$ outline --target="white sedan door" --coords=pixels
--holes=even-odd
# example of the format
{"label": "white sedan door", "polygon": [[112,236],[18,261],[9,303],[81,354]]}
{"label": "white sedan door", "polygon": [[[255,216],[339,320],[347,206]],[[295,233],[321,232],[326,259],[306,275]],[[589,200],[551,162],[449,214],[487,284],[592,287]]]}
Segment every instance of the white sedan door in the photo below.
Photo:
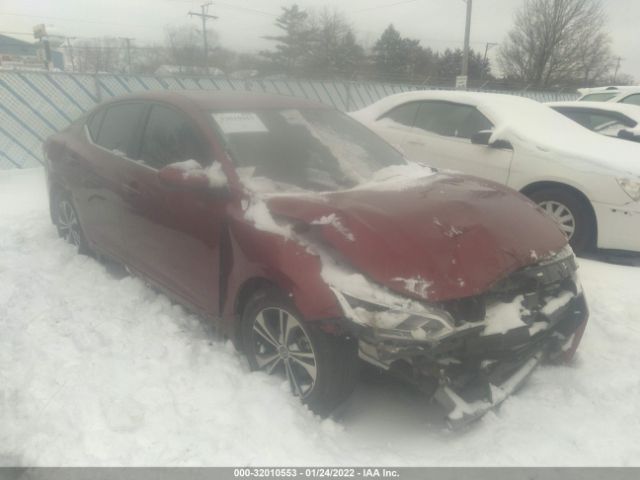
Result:
{"label": "white sedan door", "polygon": [[375,132],[382,137],[389,143],[400,150],[409,158],[408,152],[405,149],[405,140],[407,135],[412,132],[412,128],[415,122],[420,102],[409,102],[393,108],[373,123],[367,122],[367,125]]}
{"label": "white sedan door", "polygon": [[473,106],[439,101],[421,101],[419,107],[413,128],[404,132],[400,145],[406,156],[411,160],[426,163],[437,168],[454,170],[492,180],[504,184],[508,182],[510,167],[514,151],[509,148],[496,148],[485,145],[471,144],[471,137],[480,131],[493,129],[493,124]]}

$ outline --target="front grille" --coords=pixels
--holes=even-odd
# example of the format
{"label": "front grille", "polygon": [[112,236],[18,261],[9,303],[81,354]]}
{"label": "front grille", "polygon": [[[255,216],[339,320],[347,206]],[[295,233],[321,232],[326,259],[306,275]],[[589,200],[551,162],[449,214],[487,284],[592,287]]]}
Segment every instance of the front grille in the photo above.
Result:
{"label": "front grille", "polygon": [[571,280],[577,269],[574,255],[571,255],[557,261],[551,263],[547,262],[530,266],[520,270],[500,281],[491,289],[490,293],[494,295],[508,294],[524,294],[534,292],[541,292],[564,281]]}
{"label": "front grille", "polygon": [[577,294],[577,287],[575,277],[577,267],[574,255],[567,255],[555,261],[547,261],[521,269],[496,283],[489,291],[481,295],[445,302],[441,305],[452,315],[457,326],[467,323],[476,323],[484,320],[488,306],[498,303],[510,303],[519,295],[524,295],[523,307],[531,312],[535,312],[541,308],[549,297],[554,297],[564,291],[568,291]]}

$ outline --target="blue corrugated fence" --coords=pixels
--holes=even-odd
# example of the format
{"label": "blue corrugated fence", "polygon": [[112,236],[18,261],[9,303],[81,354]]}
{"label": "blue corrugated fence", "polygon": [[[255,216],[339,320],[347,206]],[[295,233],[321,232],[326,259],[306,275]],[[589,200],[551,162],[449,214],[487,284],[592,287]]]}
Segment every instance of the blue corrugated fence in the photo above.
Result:
{"label": "blue corrugated fence", "polygon": [[[102,100],[112,97],[138,91],[157,90],[227,90],[264,92],[302,97],[321,102],[344,111],[353,111],[364,107],[390,94],[430,88],[418,85],[343,81],[318,81],[287,79],[274,80],[266,79],[244,80],[188,76],[170,76],[60,73],[4,71],[0,73],[0,169],[36,167],[42,163],[41,144],[49,135],[63,128],[76,118]],[[542,101],[575,99],[576,95],[559,93],[517,92],[523,95]]]}

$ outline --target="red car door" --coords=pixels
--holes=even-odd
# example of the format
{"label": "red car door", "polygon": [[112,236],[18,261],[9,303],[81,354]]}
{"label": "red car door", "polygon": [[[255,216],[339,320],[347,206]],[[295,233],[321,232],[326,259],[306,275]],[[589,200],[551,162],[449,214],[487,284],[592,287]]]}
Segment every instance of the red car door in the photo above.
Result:
{"label": "red car door", "polygon": [[131,161],[124,172],[123,188],[126,207],[121,223],[121,231],[127,262],[150,279],[192,305],[213,315],[219,312],[220,245],[223,232],[226,201],[206,190],[194,191],[179,190],[165,185],[158,176],[158,171],[163,167],[172,163],[193,159],[204,165],[211,163],[211,152],[204,135],[186,114],[169,105],[153,104],[140,137],[139,149],[134,155],[138,161]]}
{"label": "red car door", "polygon": [[126,194],[123,181],[133,164],[130,158],[149,106],[140,102],[117,102],[103,107],[90,116],[85,126],[81,126],[75,134],[74,141],[67,143],[68,157],[75,160],[74,166],[75,178],[71,189],[85,235],[101,251],[122,259],[124,252],[121,223],[126,213]]}

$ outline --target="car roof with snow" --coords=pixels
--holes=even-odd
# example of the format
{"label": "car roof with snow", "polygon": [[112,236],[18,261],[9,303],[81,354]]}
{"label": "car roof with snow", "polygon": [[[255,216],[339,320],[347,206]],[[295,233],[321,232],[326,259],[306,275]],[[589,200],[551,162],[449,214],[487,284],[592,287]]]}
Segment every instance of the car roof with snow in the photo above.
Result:
{"label": "car roof with snow", "polygon": [[602,93],[610,91],[617,91],[621,92],[632,91],[636,90],[640,91],[640,86],[605,86],[601,87],[585,88],[578,89],[578,92],[583,95],[594,93]]}
{"label": "car roof with snow", "polygon": [[323,104],[309,100],[297,97],[273,94],[233,91],[181,90],[183,91],[155,91],[135,93],[110,99],[107,103],[130,100],[141,100],[165,102],[180,106],[187,109],[212,110],[247,110],[300,108],[325,109],[332,108]]}
{"label": "car roof with snow", "polygon": [[593,96],[593,98],[600,97],[600,102],[617,102],[623,98],[627,97],[627,96],[640,93],[640,86],[622,86],[618,87],[612,86],[614,87],[600,87],[588,89],[587,88],[577,90],[581,95],[578,101],[589,101],[587,100],[581,100]]}
{"label": "car roof with snow", "polygon": [[579,158],[594,166],[598,165],[608,171],[612,170],[640,173],[640,167],[635,160],[638,152],[637,145],[632,142],[621,142],[617,139],[607,137],[591,131],[544,104],[528,98],[513,95],[459,91],[432,91],[428,90],[391,95],[357,112],[353,112],[352,116],[360,121],[370,125],[396,106],[416,101],[438,101],[464,104],[474,106],[494,124],[493,138],[497,139],[503,137],[510,141],[516,140],[522,144],[541,152],[552,152],[556,155],[568,158]]}
{"label": "car roof with snow", "polygon": [[598,110],[622,114],[640,123],[640,106],[630,104],[606,102],[592,102],[584,101],[580,102],[576,101],[567,101],[563,102],[550,102],[545,104],[552,108],[557,107],[561,108],[563,107],[586,110]]}
{"label": "car roof with snow", "polygon": [[497,113],[499,111],[505,113],[515,108],[520,109],[525,109],[544,110],[539,102],[521,96],[504,94],[478,92],[439,90],[422,90],[396,94],[386,97],[356,113],[357,117],[359,112],[366,113],[370,116],[378,117],[394,107],[406,103],[417,101],[439,101],[474,105],[481,110],[488,109],[492,110]]}

